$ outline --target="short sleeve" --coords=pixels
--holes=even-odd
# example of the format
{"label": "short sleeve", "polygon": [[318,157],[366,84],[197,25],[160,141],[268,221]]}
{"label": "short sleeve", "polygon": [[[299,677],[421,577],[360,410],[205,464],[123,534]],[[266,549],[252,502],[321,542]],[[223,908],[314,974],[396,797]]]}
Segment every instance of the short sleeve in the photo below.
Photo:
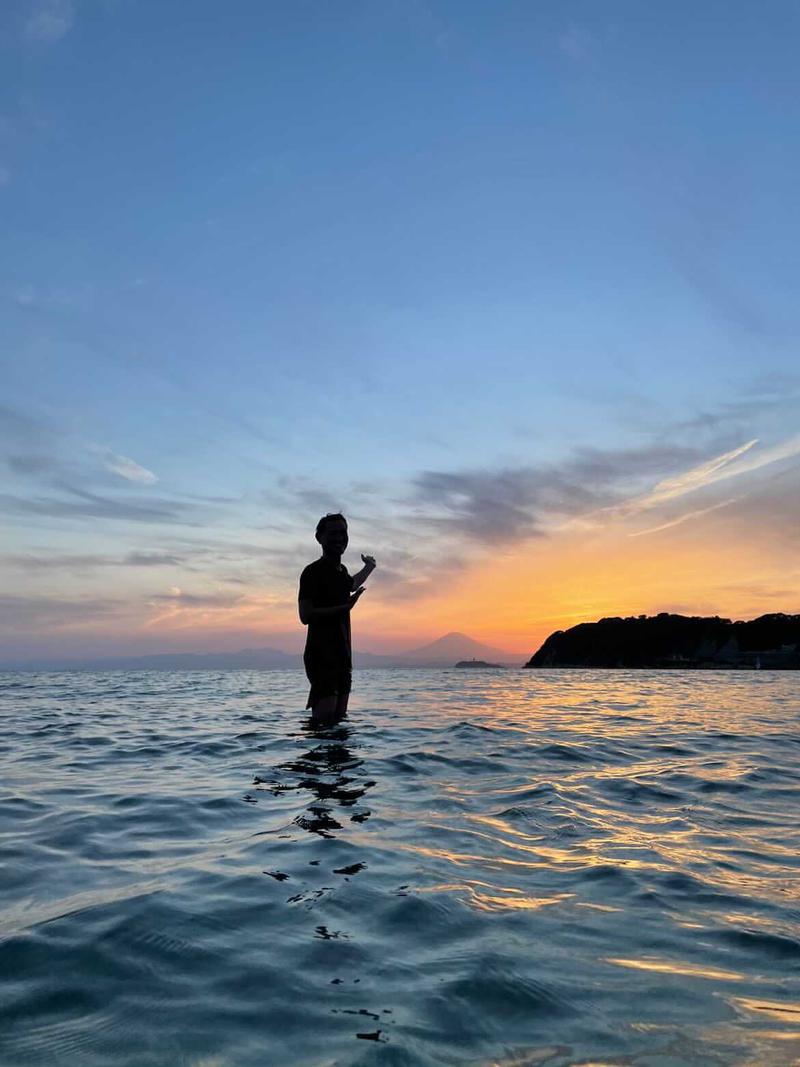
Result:
{"label": "short sleeve", "polygon": [[301,574],[300,578],[298,600],[314,600],[318,584],[313,570],[310,566],[305,568]]}

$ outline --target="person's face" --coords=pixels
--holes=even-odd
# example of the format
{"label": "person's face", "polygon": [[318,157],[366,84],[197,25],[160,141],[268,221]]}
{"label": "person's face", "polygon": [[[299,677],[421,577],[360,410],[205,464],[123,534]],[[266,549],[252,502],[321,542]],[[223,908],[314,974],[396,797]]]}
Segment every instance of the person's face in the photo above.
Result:
{"label": "person's face", "polygon": [[346,549],[349,542],[347,525],[339,519],[325,524],[319,535],[319,541],[325,554],[340,557]]}

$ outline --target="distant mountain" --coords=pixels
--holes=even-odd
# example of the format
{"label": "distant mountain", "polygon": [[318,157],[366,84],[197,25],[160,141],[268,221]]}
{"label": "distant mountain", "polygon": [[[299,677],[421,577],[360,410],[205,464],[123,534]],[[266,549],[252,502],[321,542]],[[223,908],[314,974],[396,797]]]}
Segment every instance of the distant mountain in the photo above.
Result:
{"label": "distant mountain", "polygon": [[458,660],[479,659],[508,663],[518,663],[520,658],[510,653],[481,643],[460,632],[451,632],[428,644],[405,651],[401,654],[404,658],[419,662],[442,663],[451,664]]}
{"label": "distant mountain", "polygon": [[[50,670],[55,669],[108,670],[285,669],[302,667],[302,653],[290,653],[267,647],[227,652],[185,653],[169,653],[133,656],[120,656],[57,661],[52,658],[34,661],[0,664],[0,669]],[[420,647],[393,654],[382,654],[354,651],[354,665],[358,668],[402,666],[406,667],[451,666],[456,660],[473,659],[486,659],[507,664],[519,664],[521,658],[482,644],[461,633],[450,633],[435,641]]]}
{"label": "distant mountain", "polygon": [[800,669],[800,615],[770,614],[748,621],[733,621],[717,617],[691,617],[662,613],[653,617],[604,618],[594,623],[585,623],[551,634],[525,666],[530,668],[551,667],[655,668],[753,668]]}

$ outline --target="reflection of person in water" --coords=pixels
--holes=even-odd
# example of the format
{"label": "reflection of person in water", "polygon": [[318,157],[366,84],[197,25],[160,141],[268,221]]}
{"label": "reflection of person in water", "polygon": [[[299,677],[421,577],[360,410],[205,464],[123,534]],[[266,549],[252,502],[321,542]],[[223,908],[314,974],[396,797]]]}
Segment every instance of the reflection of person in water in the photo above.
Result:
{"label": "reflection of person in water", "polygon": [[319,720],[337,720],[346,714],[351,684],[352,662],[350,612],[364,591],[363,584],[376,565],[373,557],[362,555],[364,567],[352,577],[340,560],[348,545],[348,528],[346,520],[342,514],[329,514],[320,519],[316,529],[316,539],[322,547],[322,556],[302,571],[299,589],[299,613],[301,622],[308,627],[304,663],[311,688],[306,706],[311,708],[313,718]]}
{"label": "reflection of person in water", "polygon": [[[291,759],[276,766],[268,777],[255,776],[254,784],[269,791],[275,796],[308,790],[311,794],[307,808],[294,818],[295,824],[322,837],[331,837],[342,825],[338,820],[349,814],[350,822],[365,823],[372,811],[361,802],[376,781],[366,779],[361,769],[364,761],[357,752],[361,744],[352,740],[346,721],[324,722],[312,718],[301,727],[301,746],[313,745]],[[337,808],[350,809],[338,813]]]}
{"label": "reflection of person in water", "polygon": [[326,726],[313,720],[303,729],[312,738],[319,740],[320,744],[289,763],[283,765],[283,770],[290,770],[299,776],[295,788],[309,790],[314,796],[306,812],[295,818],[295,823],[305,829],[324,837],[329,837],[342,826],[337,820],[333,804],[352,809],[349,820],[363,824],[369,817],[370,811],[358,803],[365,794],[375,783],[361,778],[358,771],[364,761],[348,747],[349,732],[344,722]]}

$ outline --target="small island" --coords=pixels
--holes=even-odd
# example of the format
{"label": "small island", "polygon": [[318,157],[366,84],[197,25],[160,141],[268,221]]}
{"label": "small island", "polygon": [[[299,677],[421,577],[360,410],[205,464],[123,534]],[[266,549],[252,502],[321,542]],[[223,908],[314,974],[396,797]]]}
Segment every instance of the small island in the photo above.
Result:
{"label": "small island", "polygon": [[456,663],[454,667],[461,669],[465,668],[468,669],[475,668],[482,669],[489,668],[502,669],[504,665],[475,659],[470,660],[463,660]]}
{"label": "small island", "polygon": [[718,617],[691,617],[660,612],[657,616],[611,617],[592,623],[585,623],[551,634],[526,664],[526,668],[567,667],[669,669],[800,669],[800,616],[780,613],[768,614],[749,621],[734,621]]}

